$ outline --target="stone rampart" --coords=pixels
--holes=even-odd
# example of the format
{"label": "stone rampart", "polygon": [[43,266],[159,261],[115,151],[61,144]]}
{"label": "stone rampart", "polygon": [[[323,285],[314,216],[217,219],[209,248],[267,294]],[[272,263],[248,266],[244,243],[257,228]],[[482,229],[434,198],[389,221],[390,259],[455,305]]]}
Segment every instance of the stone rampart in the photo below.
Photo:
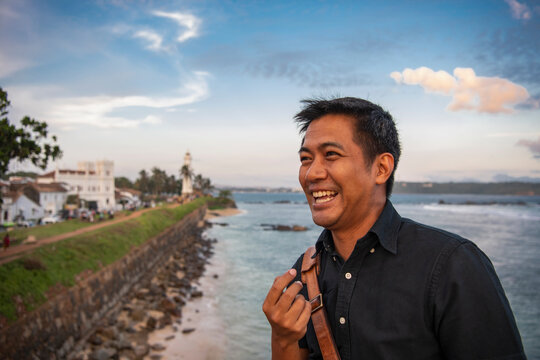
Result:
{"label": "stone rampart", "polygon": [[26,315],[0,332],[0,359],[63,359],[70,353],[77,342],[89,334],[101,319],[117,305],[128,292],[135,291],[145,278],[152,275],[186,239],[193,239],[189,235],[195,232],[199,222],[203,219],[207,207],[202,207],[187,215],[179,222],[135,249],[119,260],[95,273],[54,297],[34,311]]}

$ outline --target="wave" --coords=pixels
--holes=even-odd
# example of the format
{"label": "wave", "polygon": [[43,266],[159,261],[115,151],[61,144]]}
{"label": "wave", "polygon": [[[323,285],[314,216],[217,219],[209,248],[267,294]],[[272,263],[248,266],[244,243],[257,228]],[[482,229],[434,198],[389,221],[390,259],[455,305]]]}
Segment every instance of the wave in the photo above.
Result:
{"label": "wave", "polygon": [[535,206],[531,207],[517,206],[506,205],[502,206],[498,205],[464,205],[442,204],[427,204],[422,205],[422,209],[432,211],[466,214],[472,214],[486,216],[495,216],[507,218],[511,218],[525,220],[540,221],[540,207]]}

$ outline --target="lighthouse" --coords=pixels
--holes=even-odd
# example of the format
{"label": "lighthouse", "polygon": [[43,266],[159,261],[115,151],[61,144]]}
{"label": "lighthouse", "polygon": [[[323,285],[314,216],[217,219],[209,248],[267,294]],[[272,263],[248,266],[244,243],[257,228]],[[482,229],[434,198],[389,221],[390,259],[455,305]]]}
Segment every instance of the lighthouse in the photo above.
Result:
{"label": "lighthouse", "polygon": [[182,166],[181,173],[182,177],[183,175],[182,186],[182,196],[188,197],[193,194],[192,179],[193,173],[191,167],[191,156],[189,152],[190,151],[187,151],[184,157],[184,165]]}

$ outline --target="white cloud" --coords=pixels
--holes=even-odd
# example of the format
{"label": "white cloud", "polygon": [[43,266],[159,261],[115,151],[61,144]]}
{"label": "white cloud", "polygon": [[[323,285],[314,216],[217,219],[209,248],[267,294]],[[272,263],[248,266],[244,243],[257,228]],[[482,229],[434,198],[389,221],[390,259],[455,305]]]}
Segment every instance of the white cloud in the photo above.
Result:
{"label": "white cloud", "polygon": [[403,74],[398,72],[393,72],[389,75],[398,83],[404,83],[410,85],[420,85],[429,92],[441,92],[447,94],[451,92],[456,86],[456,79],[446,72],[441,70],[436,72],[426,67],[421,67],[415,70],[408,68],[403,71]]}
{"label": "white cloud", "polygon": [[532,14],[528,6],[519,2],[516,0],[505,0],[505,1],[510,7],[511,12],[513,17],[516,19],[521,19],[526,20],[530,19]]}
{"label": "white cloud", "polygon": [[199,29],[201,22],[201,20],[195,16],[190,14],[175,12],[154,11],[152,14],[156,16],[168,18],[175,21],[181,26],[186,28],[186,30],[179,34],[177,38],[177,42],[183,42],[191,38],[196,38],[199,34]]}
{"label": "white cloud", "polygon": [[162,47],[163,37],[158,34],[150,30],[140,30],[142,31],[137,31],[134,35],[134,37],[139,38],[146,40],[148,44],[146,48],[150,50],[155,51],[165,50],[166,49]]}
{"label": "white cloud", "polygon": [[91,96],[66,98],[61,96],[49,98],[42,95],[52,93],[41,89],[27,89],[13,88],[10,93],[14,103],[21,104],[32,111],[33,116],[52,125],[58,126],[65,130],[75,129],[78,125],[89,125],[101,128],[123,128],[136,127],[143,123],[155,125],[161,123],[161,119],[154,115],[149,115],[143,118],[136,118],[120,115],[123,109],[131,107],[144,107],[152,109],[161,109],[166,110],[173,107],[192,104],[206,98],[208,94],[208,89],[206,78],[209,74],[204,72],[194,72],[192,78],[184,84],[179,96],[173,97],[127,96]]}
{"label": "white cloud", "polygon": [[448,109],[452,111],[465,110],[475,110],[479,112],[496,113],[504,112],[508,113],[513,111],[510,106],[517,104],[524,103],[530,97],[528,92],[525,88],[506,79],[495,77],[478,77],[472,68],[454,68],[453,76],[446,72],[441,70],[436,72],[426,67],[421,67],[416,69],[407,68],[402,72],[393,72],[389,75],[397,84],[419,85],[429,92],[442,93],[443,95],[452,96],[452,102],[448,105]]}

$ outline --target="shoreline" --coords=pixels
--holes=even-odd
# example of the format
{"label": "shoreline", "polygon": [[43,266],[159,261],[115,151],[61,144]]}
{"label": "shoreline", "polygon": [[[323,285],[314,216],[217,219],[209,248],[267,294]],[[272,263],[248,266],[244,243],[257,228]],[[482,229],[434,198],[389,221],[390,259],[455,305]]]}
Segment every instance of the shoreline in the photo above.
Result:
{"label": "shoreline", "polygon": [[[202,296],[188,301],[182,308],[182,323],[177,326],[169,326],[151,333],[148,339],[148,344],[159,343],[165,347],[158,355],[165,359],[214,360],[221,360],[225,358],[227,346],[227,338],[225,334],[225,324],[219,313],[219,300],[217,293],[222,277],[226,270],[226,264],[216,261],[214,252],[207,260],[203,275],[193,282],[203,294]],[[207,210],[204,220],[234,216],[244,212],[236,208],[227,208],[218,210]],[[143,359],[152,360],[151,353]]]}

